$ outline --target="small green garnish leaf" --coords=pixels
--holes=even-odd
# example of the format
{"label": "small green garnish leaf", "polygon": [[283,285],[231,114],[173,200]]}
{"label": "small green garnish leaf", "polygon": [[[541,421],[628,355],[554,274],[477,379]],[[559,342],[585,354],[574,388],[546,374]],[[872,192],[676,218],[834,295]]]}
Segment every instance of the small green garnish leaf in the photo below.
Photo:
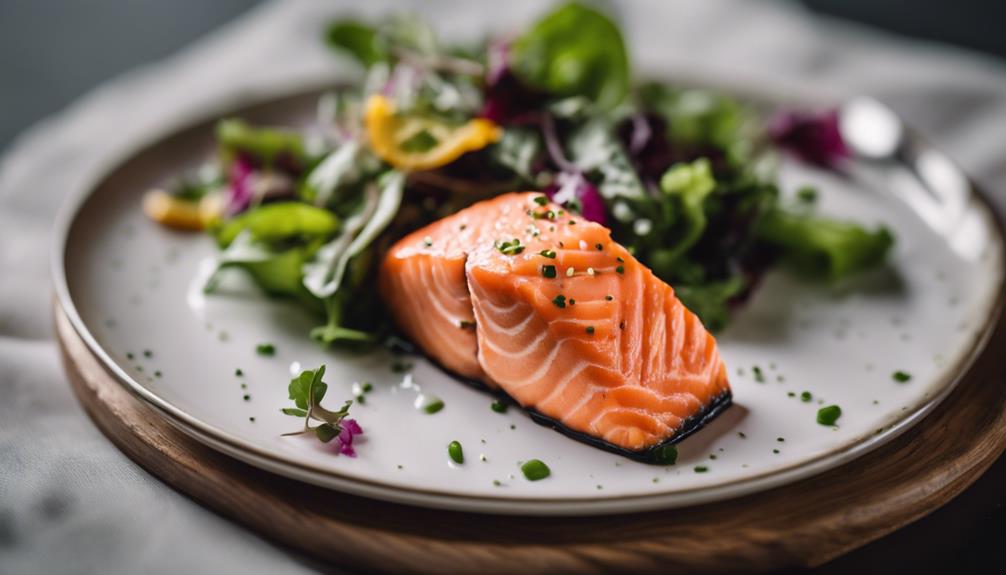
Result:
{"label": "small green garnish leaf", "polygon": [[830,426],[835,424],[836,421],[840,418],[842,411],[840,407],[836,405],[829,405],[818,410],[817,417],[817,422],[822,425]]}
{"label": "small green garnish leaf", "polygon": [[494,400],[491,404],[491,408],[493,412],[500,413],[505,413],[508,409],[508,405],[500,400]]}
{"label": "small green garnish leaf", "polygon": [[553,298],[552,303],[557,307],[562,308],[566,308],[566,297],[560,294]]}
{"label": "small green garnish leaf", "polygon": [[587,334],[592,335],[595,333],[595,327],[593,326],[587,326],[585,330]]}
{"label": "small green garnish leaf", "polygon": [[550,469],[545,463],[537,459],[532,459],[521,465],[521,470],[526,479],[530,481],[537,481],[546,478],[550,475]]}
{"label": "small green garnish leaf", "polygon": [[706,466],[695,466],[694,468],[694,472],[697,473],[703,473],[708,472],[709,468]]}
{"label": "small green garnish leaf", "polygon": [[556,258],[556,252],[553,250],[545,249],[547,250],[541,250],[540,255],[547,258],[554,259]]}
{"label": "small green garnish leaf", "polygon": [[812,401],[813,397],[811,393],[807,391],[805,391],[800,394],[800,398],[802,402],[808,402]]}
{"label": "small green garnish leaf", "polygon": [[615,269],[616,273],[620,274],[624,274],[624,270],[625,271],[624,265],[618,265]]}
{"label": "small green garnish leaf", "polygon": [[341,430],[327,423],[324,423],[314,428],[314,432],[317,438],[324,443],[327,443],[337,436]]}
{"label": "small green garnish leaf", "polygon": [[362,386],[362,390],[364,393],[368,393],[372,391],[374,388],[373,384],[369,382],[365,382]]}
{"label": "small green garnish leaf", "polygon": [[548,200],[546,196],[536,196],[533,200],[536,204],[540,206],[544,206],[548,204]]}
{"label": "small green garnish leaf", "polygon": [[541,270],[542,276],[546,278],[556,278],[557,276],[556,267],[553,265],[542,265]]}
{"label": "small green garnish leaf", "polygon": [[899,383],[905,383],[911,380],[912,378],[911,374],[900,370],[895,372],[891,375],[893,380]]}
{"label": "small green garnish leaf", "polygon": [[464,464],[464,458],[462,446],[459,441],[451,441],[448,446],[448,454],[451,460],[455,463],[460,464]]}
{"label": "small green garnish leaf", "polygon": [[263,356],[274,356],[276,352],[276,349],[274,345],[270,343],[264,343],[256,345],[256,354]]}
{"label": "small green garnish leaf", "polygon": [[[348,415],[353,401],[346,401],[338,411],[330,411],[320,405],[321,399],[325,396],[328,386],[322,381],[325,371],[325,364],[314,370],[306,370],[291,380],[288,389],[290,399],[294,401],[296,407],[280,409],[286,415],[304,418],[303,430],[284,434],[285,435],[298,435],[308,433],[314,434],[320,441],[328,443],[342,432],[342,422]],[[311,420],[320,422],[318,426],[311,427]]]}
{"label": "small green garnish leaf", "polygon": [[325,371],[325,366],[323,365],[316,370],[305,370],[298,376],[292,379],[288,387],[289,398],[294,401],[297,407],[304,410],[308,410],[311,403],[320,403],[327,391],[327,385],[322,381]]}

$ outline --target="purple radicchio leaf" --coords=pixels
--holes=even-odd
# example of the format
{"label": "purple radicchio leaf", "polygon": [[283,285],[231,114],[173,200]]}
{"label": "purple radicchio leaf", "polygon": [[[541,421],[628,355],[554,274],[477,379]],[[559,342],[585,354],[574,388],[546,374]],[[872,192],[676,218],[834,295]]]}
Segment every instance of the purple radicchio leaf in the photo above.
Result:
{"label": "purple radicchio leaf", "polygon": [[607,224],[605,204],[596,186],[589,181],[579,172],[561,172],[557,178],[557,183],[550,186],[544,190],[546,194],[552,201],[561,205],[574,201],[579,204],[581,215],[586,219],[603,225]]}
{"label": "purple radicchio leaf", "polygon": [[338,452],[349,457],[356,457],[356,453],[353,447],[354,436],[363,434],[363,430],[359,425],[355,419],[346,419],[341,422],[341,430],[337,438],[338,442]]}
{"label": "purple radicchio leaf", "polygon": [[231,216],[238,214],[247,209],[252,200],[252,179],[255,173],[254,168],[250,161],[242,155],[239,155],[232,164],[229,176],[229,184],[226,195],[227,214]]}
{"label": "purple radicchio leaf", "polygon": [[849,151],[844,142],[839,127],[838,111],[833,109],[820,112],[784,111],[777,113],[770,121],[768,127],[769,135],[778,146],[791,152],[808,163],[834,170],[845,159],[849,157]]}

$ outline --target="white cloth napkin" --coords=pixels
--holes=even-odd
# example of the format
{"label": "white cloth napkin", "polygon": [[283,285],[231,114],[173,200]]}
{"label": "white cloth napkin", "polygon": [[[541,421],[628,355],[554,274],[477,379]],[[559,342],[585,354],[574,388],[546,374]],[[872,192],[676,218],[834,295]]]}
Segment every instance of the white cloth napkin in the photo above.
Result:
{"label": "white cloth napkin", "polygon": [[[310,571],[317,567],[276,548],[170,489],[125,458],[99,433],[74,400],[61,371],[51,329],[48,257],[54,214],[65,196],[88,186],[129,151],[189,119],[220,111],[244,99],[358,73],[348,62],[328,53],[318,38],[324,23],[332,15],[350,13],[365,17],[400,9],[426,16],[449,38],[478,38],[487,28],[515,30],[544,4],[530,0],[368,2],[289,0],[268,3],[165,61],[127,74],[91,92],[65,111],[22,134],[0,162],[0,573],[132,573],[219,572],[262,573]],[[880,97],[930,137],[998,196],[1005,200],[1006,70],[998,62],[948,48],[894,40],[850,26],[811,17],[791,4],[756,0],[654,0],[615,3],[637,62],[651,73],[788,94],[813,94],[836,98],[865,93]]]}

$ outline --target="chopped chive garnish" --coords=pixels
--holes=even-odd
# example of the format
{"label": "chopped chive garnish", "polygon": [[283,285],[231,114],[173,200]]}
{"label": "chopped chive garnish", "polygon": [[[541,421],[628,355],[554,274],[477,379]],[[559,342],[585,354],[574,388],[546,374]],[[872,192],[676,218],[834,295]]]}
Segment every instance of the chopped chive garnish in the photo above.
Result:
{"label": "chopped chive garnish", "polygon": [[590,335],[592,335],[595,333],[595,329],[594,326],[587,326],[586,329],[586,333]]}
{"label": "chopped chive garnish", "polygon": [[756,382],[760,383],[764,383],[765,381],[764,375],[760,367],[761,366],[754,366],[752,369]]}
{"label": "chopped chive garnish", "polygon": [[508,405],[500,400],[494,400],[491,404],[491,408],[493,412],[500,413],[505,413],[508,409]]}
{"label": "chopped chive garnish", "polygon": [[362,389],[364,393],[368,393],[372,391],[374,387],[372,383],[368,382],[364,382],[362,386]]}
{"label": "chopped chive garnish", "polygon": [[511,241],[506,241],[500,242],[497,246],[498,250],[505,255],[517,255],[523,252],[525,248],[520,243],[519,238],[515,238]]}
{"label": "chopped chive garnish", "polygon": [[908,382],[913,377],[909,373],[902,371],[895,371],[892,375],[892,379],[897,382],[902,383]]}
{"label": "chopped chive garnish", "polygon": [[604,300],[611,301],[614,299],[612,295],[606,295]]}
{"label": "chopped chive garnish", "polygon": [[153,352],[152,351],[148,349],[149,350],[144,350],[143,353],[144,357],[149,358],[151,358],[153,354]]}
{"label": "chopped chive garnish", "polygon": [[521,470],[525,477],[530,481],[537,481],[546,478],[550,475],[550,469],[545,463],[537,459],[532,459],[521,465]]}
{"label": "chopped chive garnish", "polygon": [[616,273],[620,274],[624,274],[624,266],[622,265],[620,265],[615,268]]}
{"label": "chopped chive garnish", "polygon": [[554,259],[556,258],[556,252],[553,250],[545,249],[540,252],[540,255],[547,258]]}
{"label": "chopped chive garnish", "polygon": [[243,373],[242,369],[238,368],[235,371],[235,376],[237,376],[239,377],[243,376]]}
{"label": "chopped chive garnish", "polygon": [[543,265],[541,269],[542,276],[546,278],[556,278],[557,276],[556,267],[553,265]]}
{"label": "chopped chive garnish", "polygon": [[574,298],[570,298],[568,301],[569,305],[575,305],[576,301]]}
{"label": "chopped chive garnish", "polygon": [[543,196],[536,196],[533,200],[534,202],[540,206],[545,206],[548,202],[548,201],[547,197]]}
{"label": "chopped chive garnish", "polygon": [[562,308],[566,308],[566,297],[560,294],[553,298],[552,303],[557,307]]}
{"label": "chopped chive garnish", "polygon": [[695,466],[694,468],[694,472],[699,473],[704,473],[708,471],[708,467],[704,466]]}
{"label": "chopped chive garnish", "polygon": [[256,354],[263,356],[271,356],[275,355],[276,350],[274,345],[270,343],[264,343],[256,345]]}
{"label": "chopped chive garnish", "polygon": [[812,401],[813,397],[811,393],[807,391],[805,391],[800,394],[800,399],[804,402],[808,402]]}
{"label": "chopped chive garnish", "polygon": [[619,256],[615,259],[620,263],[624,263],[624,259]]}
{"label": "chopped chive garnish", "polygon": [[775,454],[779,454],[780,452],[780,450],[778,449],[774,449],[771,451]]}
{"label": "chopped chive garnish", "polygon": [[243,397],[244,400],[246,401],[250,401],[251,397],[249,394],[245,394]]}
{"label": "chopped chive garnish", "polygon": [[459,442],[455,440],[450,442],[448,446],[448,454],[451,460],[458,464],[464,464],[464,458],[462,446]]}
{"label": "chopped chive garnish", "polygon": [[154,372],[154,376],[159,378],[162,377],[162,372],[159,370],[155,370]]}
{"label": "chopped chive garnish", "polygon": [[130,360],[133,360],[135,356],[134,355],[132,352],[127,352],[126,354],[126,358]]}
{"label": "chopped chive garnish", "polygon": [[462,329],[468,329],[476,327],[476,322],[472,320],[459,320],[459,327]]}
{"label": "chopped chive garnish", "polygon": [[796,393],[791,391],[789,392],[787,392],[787,396],[790,397],[796,397]]}
{"label": "chopped chive garnish", "polygon": [[817,417],[817,422],[822,425],[828,425],[826,426],[834,425],[838,418],[841,416],[842,412],[840,407],[836,405],[829,405],[818,410]]}
{"label": "chopped chive garnish", "polygon": [[598,251],[602,251],[603,249],[603,245],[600,243],[595,244],[595,246]]}
{"label": "chopped chive garnish", "polygon": [[783,437],[777,437],[777,442],[785,442],[785,438]]}

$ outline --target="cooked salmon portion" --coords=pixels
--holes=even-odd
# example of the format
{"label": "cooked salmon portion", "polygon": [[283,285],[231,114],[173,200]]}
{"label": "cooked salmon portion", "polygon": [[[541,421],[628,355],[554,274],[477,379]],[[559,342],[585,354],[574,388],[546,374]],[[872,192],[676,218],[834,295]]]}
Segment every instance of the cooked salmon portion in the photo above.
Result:
{"label": "cooked salmon portion", "polygon": [[382,266],[381,283],[384,296],[400,329],[444,368],[502,390],[541,421],[575,437],[631,454],[649,453],[692,432],[731,402],[726,370],[713,337],[675,296],[673,290],[610,238],[610,230],[569,213],[537,193],[512,193],[477,204],[404,238],[392,248]]}

